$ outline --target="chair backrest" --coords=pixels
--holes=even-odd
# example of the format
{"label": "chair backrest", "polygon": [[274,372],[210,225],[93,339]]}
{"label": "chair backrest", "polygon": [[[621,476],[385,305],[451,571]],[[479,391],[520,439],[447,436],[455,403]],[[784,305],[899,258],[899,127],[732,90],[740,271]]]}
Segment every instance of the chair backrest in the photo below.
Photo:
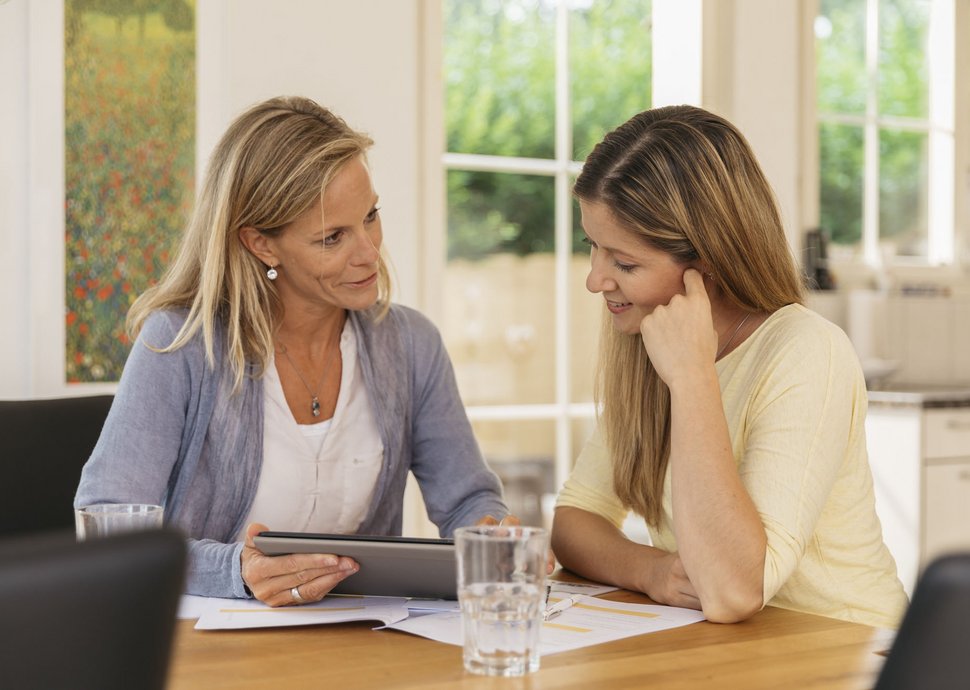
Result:
{"label": "chair backrest", "polygon": [[878,680],[875,690],[900,690],[914,688],[922,690],[939,690],[970,687],[970,552],[943,556],[933,561],[926,569],[918,581],[911,601]]}
{"label": "chair backrest", "polygon": [[78,486],[81,470],[94,448],[113,400],[111,394],[85,397],[7,401],[0,401],[0,536],[74,527],[72,502]]}
{"label": "chair backrest", "polygon": [[70,688],[74,690],[164,689],[180,593],[185,572],[185,540],[176,532],[166,529],[128,534],[77,543],[70,532],[0,539],[0,687],[22,690]]}

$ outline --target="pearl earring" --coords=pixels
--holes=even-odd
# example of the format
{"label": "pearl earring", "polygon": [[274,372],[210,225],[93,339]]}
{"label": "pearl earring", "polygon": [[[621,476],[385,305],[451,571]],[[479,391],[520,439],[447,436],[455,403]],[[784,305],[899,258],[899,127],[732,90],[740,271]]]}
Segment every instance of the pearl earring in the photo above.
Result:
{"label": "pearl earring", "polygon": [[270,267],[266,272],[267,278],[271,281],[275,281],[278,276],[278,272],[276,267]]}

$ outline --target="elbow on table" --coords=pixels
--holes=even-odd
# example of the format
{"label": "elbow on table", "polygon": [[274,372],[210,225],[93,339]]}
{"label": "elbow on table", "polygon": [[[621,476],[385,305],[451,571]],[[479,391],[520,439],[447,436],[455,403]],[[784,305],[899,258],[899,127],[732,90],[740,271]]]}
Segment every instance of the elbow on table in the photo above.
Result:
{"label": "elbow on table", "polygon": [[707,620],[716,623],[735,623],[742,622],[752,617],[763,608],[763,596],[761,592],[747,592],[736,591],[724,596],[702,599],[702,610]]}

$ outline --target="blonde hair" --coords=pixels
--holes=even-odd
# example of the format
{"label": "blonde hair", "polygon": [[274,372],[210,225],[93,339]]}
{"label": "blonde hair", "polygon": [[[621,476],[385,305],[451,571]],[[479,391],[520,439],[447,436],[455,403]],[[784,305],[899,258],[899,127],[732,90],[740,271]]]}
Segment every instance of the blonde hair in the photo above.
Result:
{"label": "blonde hair", "polygon": [[[666,252],[683,265],[699,263],[714,275],[727,300],[744,310],[769,313],[803,299],[803,283],[786,239],[774,195],[748,143],[733,125],[716,115],[692,106],[671,106],[641,112],[610,133],[592,151],[575,183],[574,194],[584,201],[605,204],[619,222],[649,246]],[[670,453],[670,392],[653,367],[638,335],[617,333],[605,313],[596,378],[596,394],[601,423],[612,458],[614,489],[624,504],[657,526],[661,520],[663,489]]]}
{"label": "blonde hair", "polygon": [[[225,354],[234,372],[234,392],[239,390],[249,365],[254,365],[253,375],[261,375],[273,350],[273,334],[283,311],[275,285],[265,277],[266,266],[245,248],[239,237],[240,227],[254,227],[267,236],[276,236],[313,204],[321,200],[328,184],[345,163],[365,153],[373,142],[369,137],[352,129],[340,118],[308,98],[279,97],[258,104],[236,118],[218,143],[209,162],[204,183],[174,261],[159,283],[137,298],[127,316],[127,329],[134,340],[151,312],[179,307],[189,310],[185,321],[172,343],[154,348],[160,352],[171,352],[187,344],[201,330],[209,366],[215,365],[214,337],[218,320],[226,330]],[[385,261],[381,260],[378,272],[379,293],[377,319],[386,314],[390,301],[390,279]]]}

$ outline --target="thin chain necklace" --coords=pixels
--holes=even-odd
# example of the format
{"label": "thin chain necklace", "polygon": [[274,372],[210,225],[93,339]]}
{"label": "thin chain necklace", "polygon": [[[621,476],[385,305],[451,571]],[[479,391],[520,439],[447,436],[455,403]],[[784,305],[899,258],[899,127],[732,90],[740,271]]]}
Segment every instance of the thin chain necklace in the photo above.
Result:
{"label": "thin chain necklace", "polygon": [[738,323],[727,342],[719,349],[715,357],[715,361],[719,360],[721,356],[733,342],[739,332],[752,313],[748,312],[740,319]]}
{"label": "thin chain necklace", "polygon": [[[320,416],[320,404],[318,394],[308,384],[306,380],[288,353],[286,346],[281,343],[279,345],[280,351],[286,358],[292,368],[311,397],[311,413],[314,418]],[[330,370],[330,364],[333,359],[333,351],[328,360],[320,381],[316,387],[316,391],[320,391],[325,381]],[[339,350],[339,346],[335,349]]]}

